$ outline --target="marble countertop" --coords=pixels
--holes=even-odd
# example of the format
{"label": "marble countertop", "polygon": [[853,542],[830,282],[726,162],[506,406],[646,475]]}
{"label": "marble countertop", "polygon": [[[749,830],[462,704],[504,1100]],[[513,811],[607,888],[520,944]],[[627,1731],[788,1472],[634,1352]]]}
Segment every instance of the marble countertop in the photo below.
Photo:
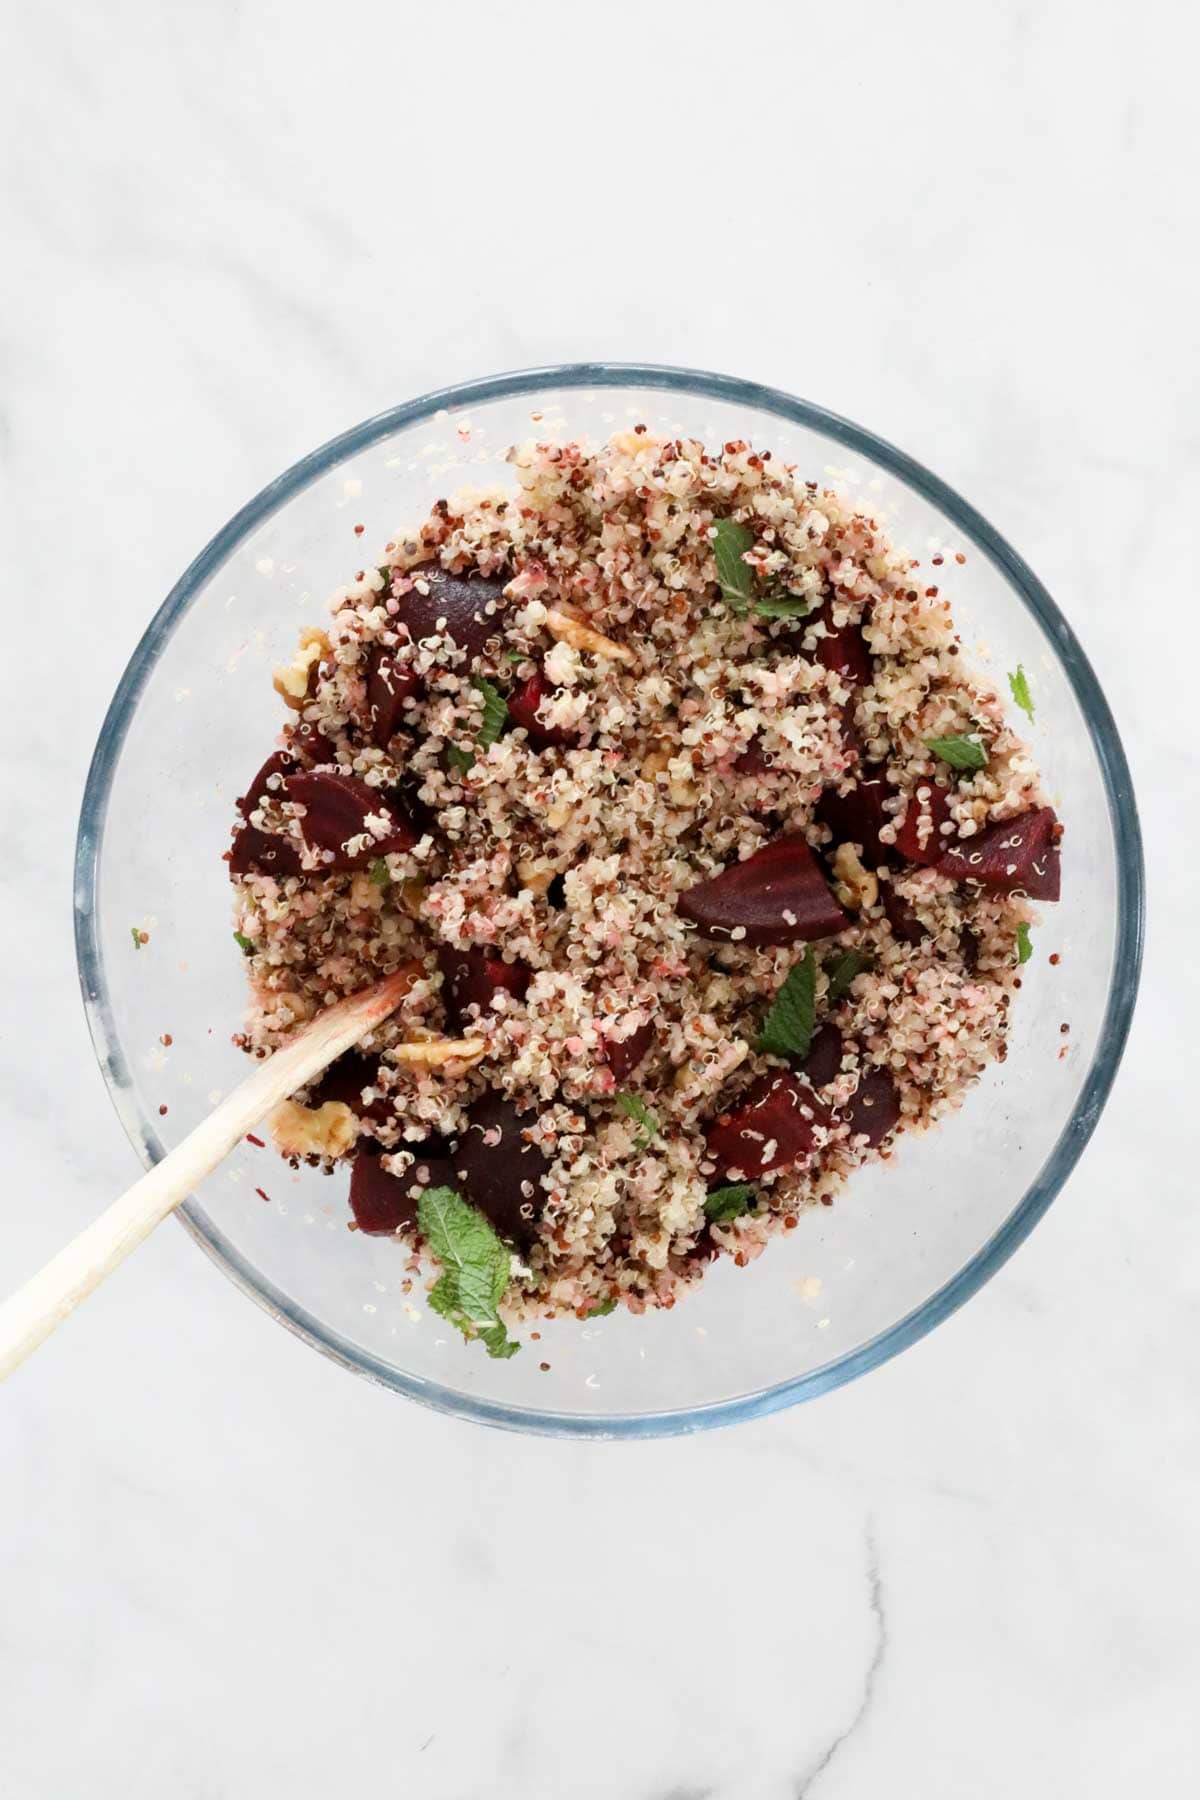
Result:
{"label": "marble countertop", "polygon": [[1079,629],[1126,736],[1151,857],[1150,940],[1141,1007],[1118,1088],[1076,1173],[1034,1236],[966,1309],[892,1364],[820,1402],[732,1431],[638,1446],[508,1438],[421,1411],[326,1364],[250,1305],[168,1224],[0,1395],[0,1792],[19,1800],[397,1793],[447,1800],[737,1800],[1194,1795],[1199,1778],[1200,1243],[1194,1201],[1195,852],[1180,820],[1198,790],[1196,734],[1161,698],[1162,657],[1195,601],[1188,549],[1200,498],[1192,17],[1153,0],[1132,21],[1113,4],[799,8],[450,8],[264,3],[76,9],[54,0],[10,14],[0,224],[10,279],[0,315],[0,413],[10,714],[5,788],[4,1229],[0,1287],[11,1287],[130,1181],[135,1165],[93,1063],[78,999],[71,946],[71,846],[86,763],[113,687],[151,612],[194,552],[266,479],[349,423],[435,385],[504,368],[597,356],[685,363],[758,377],[860,419],[945,475],[1024,552]]}

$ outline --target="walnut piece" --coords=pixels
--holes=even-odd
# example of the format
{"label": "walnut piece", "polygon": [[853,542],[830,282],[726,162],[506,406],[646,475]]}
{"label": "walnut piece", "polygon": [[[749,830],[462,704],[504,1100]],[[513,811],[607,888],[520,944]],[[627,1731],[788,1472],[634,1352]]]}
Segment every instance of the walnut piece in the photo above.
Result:
{"label": "walnut piece", "polygon": [[284,1100],[273,1110],[268,1122],[274,1146],[284,1157],[305,1157],[311,1155],[332,1158],[345,1154],[352,1146],[358,1134],[358,1123],[352,1110],[343,1102],[329,1101],[317,1108],[306,1108],[291,1100]]}
{"label": "walnut piece", "polygon": [[847,843],[839,846],[833,858],[833,868],[836,878],[834,892],[839,903],[848,910],[857,911],[875,906],[878,898],[878,882],[874,873],[864,867],[852,844]]}
{"label": "walnut piece", "polygon": [[487,1051],[486,1040],[477,1036],[455,1040],[432,1038],[401,1043],[392,1047],[388,1053],[391,1060],[409,1066],[437,1068],[453,1062],[468,1067],[479,1061]]}
{"label": "walnut piece", "polygon": [[577,616],[560,608],[551,608],[547,613],[545,623],[547,628],[555,638],[567,643],[576,650],[589,652],[626,664],[633,661],[633,652],[627,647],[616,643],[602,635]]}
{"label": "walnut piece", "polygon": [[298,648],[290,663],[277,667],[273,674],[273,686],[288,706],[300,711],[307,701],[313,671],[323,658],[330,654],[331,646],[325,633],[317,628],[310,627],[301,632]]}

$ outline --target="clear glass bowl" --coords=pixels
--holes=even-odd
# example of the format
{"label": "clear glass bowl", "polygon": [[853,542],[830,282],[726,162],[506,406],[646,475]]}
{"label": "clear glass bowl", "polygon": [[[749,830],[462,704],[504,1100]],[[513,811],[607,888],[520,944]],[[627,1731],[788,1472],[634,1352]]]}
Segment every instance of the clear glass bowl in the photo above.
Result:
{"label": "clear glass bowl", "polygon": [[[947,551],[938,582],[951,598],[965,646],[997,676],[1023,663],[1038,703],[1030,737],[1066,830],[1061,905],[1046,908],[1015,1012],[1008,1062],[992,1070],[949,1125],[923,1139],[902,1140],[891,1165],[861,1171],[832,1209],[816,1208],[745,1271],[724,1258],[675,1310],[634,1318],[621,1311],[592,1324],[557,1320],[511,1361],[492,1362],[402,1289],[402,1256],[394,1244],[347,1231],[346,1176],[292,1171],[269,1151],[245,1143],[181,1210],[186,1229],[243,1289],[298,1335],[346,1366],[427,1404],[500,1426],[573,1435],[644,1435],[690,1430],[756,1415],[810,1397],[862,1373],[916,1340],[971,1295],[1029,1232],[1071,1172],[1103,1107],[1124,1047],[1139,975],[1143,901],[1142,853],[1129,772],[1108,707],[1070,627],[1030,570],[978,513],[912,460],[860,428],[782,393],[724,377],[670,368],[588,365],[509,374],[432,394],[372,419],[305,458],[249,503],[197,558],[160,608],[125,671],[100,735],[84,796],[76,865],[77,948],[85,1005],[97,1055],[125,1129],[149,1166],[184,1135],[248,1068],[230,1040],[245,1007],[244,974],[232,937],[225,850],[233,805],[280,724],[269,674],[356,566],[356,523],[366,557],[453,487],[505,481],[504,446],[530,435],[601,438],[632,421],[714,442],[745,435],[819,479],[844,481],[887,517],[893,536],[918,555]],[[135,951],[132,926],[149,931],[149,945]]]}

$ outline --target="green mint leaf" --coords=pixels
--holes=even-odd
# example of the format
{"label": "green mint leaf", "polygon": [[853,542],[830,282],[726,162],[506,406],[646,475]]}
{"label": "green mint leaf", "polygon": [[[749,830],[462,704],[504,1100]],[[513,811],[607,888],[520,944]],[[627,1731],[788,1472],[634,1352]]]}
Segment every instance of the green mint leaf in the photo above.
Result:
{"label": "green mint leaf", "polygon": [[807,597],[790,593],[785,590],[763,593],[751,602],[751,611],[759,616],[771,619],[786,619],[806,616],[811,609],[811,602]]}
{"label": "green mint leaf", "polygon": [[497,1323],[480,1331],[479,1337],[486,1349],[489,1356],[496,1359],[509,1359],[522,1348],[519,1342],[510,1338],[503,1323]]}
{"label": "green mint leaf", "polygon": [[483,721],[477,742],[479,750],[486,750],[501,736],[508,719],[508,706],[503,694],[487,678],[475,677],[472,684],[484,699]]}
{"label": "green mint leaf", "polygon": [[511,1254],[488,1220],[450,1187],[426,1188],[418,1200],[418,1224],[431,1253],[442,1265],[442,1272],[428,1296],[431,1307],[470,1338],[480,1337],[491,1356],[509,1357],[521,1347],[510,1340],[496,1310],[511,1274]]}
{"label": "green mint leaf", "polygon": [[803,1058],[809,1050],[815,1023],[816,961],[810,944],[799,962],[794,965],[777,994],[756,1043],[757,1050],[783,1057]]}
{"label": "green mint leaf", "polygon": [[750,1184],[740,1183],[720,1187],[709,1192],[703,1205],[707,1219],[713,1223],[725,1223],[745,1213],[756,1200],[755,1188]]}
{"label": "green mint leaf", "polygon": [[828,982],[826,1001],[831,1004],[845,995],[856,977],[871,966],[872,958],[868,952],[851,948],[825,965]]}
{"label": "green mint leaf", "polygon": [[720,519],[714,522],[712,544],[722,596],[735,612],[744,612],[755,595],[755,572],[744,561],[744,554],[753,548],[755,541],[754,534],[744,525],[731,519]]}
{"label": "green mint leaf", "polygon": [[529,652],[522,650],[517,650],[511,649],[504,652],[504,656],[506,661],[515,666],[520,664],[528,658]]}
{"label": "green mint leaf", "polygon": [[973,738],[960,734],[926,740],[926,745],[938,758],[954,768],[961,770],[982,770],[987,764],[987,754],[983,746]]}
{"label": "green mint leaf", "polygon": [[249,955],[254,953],[255,949],[254,943],[246,936],[241,932],[236,929],[233,933],[234,939],[242,950],[244,954]]}
{"label": "green mint leaf", "polygon": [[383,889],[389,885],[390,877],[386,860],[381,857],[373,860],[370,866],[369,877],[371,884]]}
{"label": "green mint leaf", "polygon": [[659,1136],[659,1125],[655,1114],[639,1096],[622,1091],[615,1096],[617,1106],[641,1127],[638,1142],[638,1148],[646,1148],[653,1139]]}
{"label": "green mint leaf", "polygon": [[1032,723],[1034,719],[1034,707],[1026,675],[1022,666],[1018,665],[1017,670],[1007,676],[1013,701],[1027,716]]}
{"label": "green mint leaf", "polygon": [[1030,936],[1030,926],[1024,921],[1020,921],[1017,927],[1017,959],[1018,965],[1023,965],[1029,961],[1032,955],[1032,946]]}
{"label": "green mint leaf", "polygon": [[141,934],[139,928],[135,926],[130,928],[133,941],[136,949],[140,950],[143,947]]}
{"label": "green mint leaf", "polygon": [[615,1298],[609,1297],[593,1306],[587,1315],[588,1320],[609,1315],[616,1309],[617,1303]]}
{"label": "green mint leaf", "polygon": [[475,760],[474,751],[465,750],[454,744],[447,744],[445,753],[447,763],[452,770],[459,774],[464,774],[472,768]]}

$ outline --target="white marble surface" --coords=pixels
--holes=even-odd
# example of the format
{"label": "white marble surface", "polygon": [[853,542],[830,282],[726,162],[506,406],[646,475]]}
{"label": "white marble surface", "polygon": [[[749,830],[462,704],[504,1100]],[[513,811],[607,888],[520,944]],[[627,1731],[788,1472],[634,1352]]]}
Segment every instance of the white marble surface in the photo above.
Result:
{"label": "white marble surface", "polygon": [[682,362],[756,376],[862,419],[947,475],[1025,552],[1077,625],[1126,732],[1152,858],[1150,943],[1143,999],[1123,1077],[1083,1163],[1046,1220],[995,1282],[931,1338],[853,1388],[732,1433],[636,1447],[511,1439],[424,1413],[335,1369],[275,1327],[168,1225],[0,1395],[0,1793],[21,1800],[395,1793],[445,1800],[631,1796],[631,1800],[1194,1795],[1200,1775],[1197,1510],[1200,1500],[1200,1245],[1195,1206],[1196,851],[1178,823],[1197,795],[1196,728],[1162,692],[1163,656],[1196,600],[1191,543],[1199,500],[1194,16],[1180,5],[1068,4],[522,8],[260,3],[76,6],[6,8],[0,426],[9,709],[4,806],[4,1213],[0,1282],[10,1287],[130,1180],[134,1165],[93,1065],[76,992],[70,936],[71,846],[85,766],[110,693],[152,609],[195,551],[263,481],[343,425],[436,384],[518,365],[597,356]]}

